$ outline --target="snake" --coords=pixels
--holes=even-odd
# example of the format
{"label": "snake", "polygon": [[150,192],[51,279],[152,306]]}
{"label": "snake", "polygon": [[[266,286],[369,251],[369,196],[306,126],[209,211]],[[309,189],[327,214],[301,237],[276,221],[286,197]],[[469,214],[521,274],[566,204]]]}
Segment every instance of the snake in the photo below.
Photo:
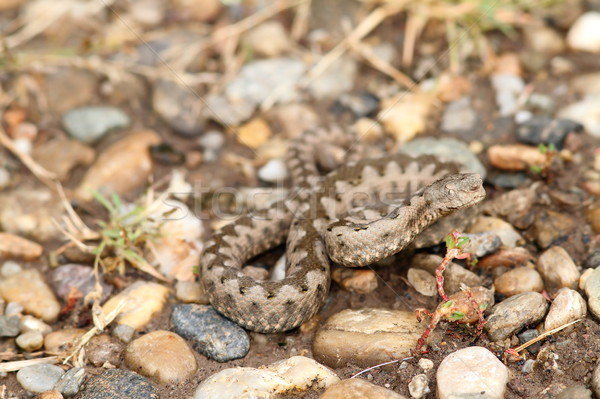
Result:
{"label": "snake", "polygon": [[[275,202],[269,207],[244,214],[233,222],[215,231],[206,243],[201,258],[201,282],[214,309],[245,329],[262,333],[284,332],[299,326],[317,313],[327,297],[330,286],[330,266],[332,262],[348,267],[358,267],[371,264],[404,250],[426,228],[445,216],[479,203],[485,196],[481,176],[473,173],[460,173],[460,166],[452,162],[444,162],[431,155],[412,156],[396,153],[369,159],[359,159],[343,164],[324,176],[319,171],[319,150],[326,147],[322,131],[308,131],[293,140],[287,151],[286,162],[293,186],[286,199]],[[244,265],[254,257],[284,243],[286,244],[286,274],[284,279],[259,281],[241,272]]]}

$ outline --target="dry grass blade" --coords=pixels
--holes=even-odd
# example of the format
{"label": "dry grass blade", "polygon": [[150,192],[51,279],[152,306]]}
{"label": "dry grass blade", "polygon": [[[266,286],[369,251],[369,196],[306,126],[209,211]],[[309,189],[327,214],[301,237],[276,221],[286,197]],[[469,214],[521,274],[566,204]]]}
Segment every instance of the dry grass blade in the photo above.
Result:
{"label": "dry grass blade", "polygon": [[409,360],[415,358],[413,357],[406,357],[406,358],[394,360],[386,362],[370,367],[359,372],[351,376],[350,379],[354,378],[371,370],[387,365],[403,361]]}
{"label": "dry grass blade", "polygon": [[0,363],[0,372],[10,372],[17,371],[25,367],[40,364],[55,364],[59,362],[58,356],[51,356],[49,357],[42,358],[14,361],[10,362]]}
{"label": "dry grass blade", "polygon": [[527,342],[518,347],[513,349],[515,352],[519,352],[536,343],[546,338],[547,337],[556,333],[576,323],[583,321],[585,319],[579,319],[563,325],[550,330]]}
{"label": "dry grass blade", "polygon": [[409,77],[375,54],[370,47],[361,42],[355,41],[350,41],[349,43],[351,48],[358,53],[376,69],[392,78],[397,82],[405,87],[410,89],[416,86],[415,82]]}

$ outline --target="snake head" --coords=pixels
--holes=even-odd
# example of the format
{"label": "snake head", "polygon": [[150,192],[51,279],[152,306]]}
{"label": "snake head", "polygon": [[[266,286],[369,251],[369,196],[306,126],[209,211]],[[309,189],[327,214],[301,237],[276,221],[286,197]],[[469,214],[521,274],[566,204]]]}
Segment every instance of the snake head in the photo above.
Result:
{"label": "snake head", "polygon": [[423,192],[423,197],[428,204],[432,204],[442,212],[448,212],[469,207],[481,201],[486,195],[480,175],[473,173],[464,173],[458,174],[448,175],[426,187]]}

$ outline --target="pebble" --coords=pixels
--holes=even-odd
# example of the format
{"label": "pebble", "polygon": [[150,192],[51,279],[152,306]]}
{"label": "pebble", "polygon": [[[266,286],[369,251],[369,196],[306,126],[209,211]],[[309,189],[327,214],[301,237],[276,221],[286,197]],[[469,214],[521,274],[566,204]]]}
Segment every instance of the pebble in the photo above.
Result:
{"label": "pebble", "polygon": [[600,363],[597,363],[594,369],[591,382],[592,386],[594,392],[597,397],[600,397]]}
{"label": "pebble", "polygon": [[299,103],[292,103],[290,104],[283,104],[275,106],[269,111],[270,117],[269,119],[274,121],[274,124],[282,127],[282,132],[286,138],[297,138],[304,130],[315,130],[322,126],[321,120],[313,108],[305,104]]}
{"label": "pebble", "polygon": [[332,111],[335,113],[339,113],[343,111],[349,111],[359,120],[363,118],[368,119],[366,117],[374,115],[379,107],[379,98],[368,92],[362,91],[357,93],[351,92],[342,94],[334,103]]}
{"label": "pebble", "polygon": [[494,216],[501,216],[509,218],[512,216],[515,217],[519,217],[527,213],[532,207],[536,199],[536,187],[527,187],[525,188],[511,190],[500,195],[486,202],[483,206],[484,213]]}
{"label": "pebble", "polygon": [[444,161],[455,161],[465,166],[464,172],[471,172],[480,174],[484,179],[486,175],[486,168],[477,157],[464,142],[455,139],[449,138],[431,139],[433,138],[421,138],[410,141],[400,148],[401,152],[411,155],[416,156],[424,154],[434,155]]}
{"label": "pebble", "polygon": [[[453,262],[450,262],[444,272],[444,289],[449,296],[460,291],[462,286],[474,287],[482,285],[482,278],[476,274]],[[417,254],[411,259],[412,266],[425,270],[433,276],[435,275],[436,269],[443,261],[443,257],[433,254]]]}
{"label": "pebble", "polygon": [[17,380],[23,388],[29,391],[39,393],[53,389],[55,385],[64,373],[63,369],[57,366],[49,364],[38,364],[36,365],[28,366],[19,370],[16,375]]}
{"label": "pebble", "polygon": [[580,123],[566,119],[553,119],[547,116],[536,116],[518,127],[516,134],[517,140],[523,143],[533,145],[539,145],[541,144],[548,145],[552,144],[558,151],[562,149],[567,135],[572,132],[579,133],[583,131],[583,127]]}
{"label": "pebble", "polygon": [[546,314],[548,305],[545,299],[540,293],[534,292],[525,292],[511,297],[501,302],[493,307],[484,327],[491,341],[497,341],[505,339],[520,331],[525,325],[534,325],[540,321]]}
{"label": "pebble", "polygon": [[[232,126],[237,126],[241,123],[249,119],[253,114],[257,104],[242,98],[234,99],[231,100],[222,95],[214,94],[208,94],[204,100],[206,105],[203,109],[203,116],[208,119],[220,124],[225,127]],[[244,82],[244,84],[250,84],[245,82]]]}
{"label": "pebble", "polygon": [[243,37],[243,42],[255,53],[260,56],[263,56],[268,58],[280,56],[292,48],[292,44],[283,26],[280,22],[271,20],[263,23],[248,31]]}
{"label": "pebble", "polygon": [[496,168],[507,171],[524,171],[529,170],[532,166],[541,167],[545,165],[546,159],[546,155],[544,154],[536,147],[520,144],[500,144],[498,145],[494,145],[488,148],[487,154],[491,164]]}
{"label": "pebble", "polygon": [[319,399],[361,399],[370,398],[393,399],[406,399],[406,397],[388,389],[376,385],[360,378],[352,378],[350,379],[343,380],[332,385],[321,395]]}
{"label": "pebble", "polygon": [[83,388],[78,395],[78,399],[159,399],[159,393],[157,388],[155,388],[149,380],[131,371],[120,369],[109,369],[87,380]]}
{"label": "pebble", "polygon": [[177,12],[183,16],[199,22],[209,22],[214,20],[220,13],[224,6],[220,0],[203,0],[202,7],[199,7],[195,0],[173,0],[173,6]]}
{"label": "pebble", "polygon": [[188,303],[209,304],[208,296],[204,289],[202,284],[194,281],[178,281],[175,285],[175,296],[179,302]]}
{"label": "pebble", "polygon": [[541,292],[544,288],[544,284],[541,276],[536,270],[526,266],[524,267],[518,267],[504,273],[495,279],[494,286],[497,292],[508,297],[527,292]]}
{"label": "pebble", "polygon": [[40,399],[62,399],[64,398],[62,394],[59,391],[55,390],[49,390],[51,391],[47,391],[40,393],[39,398]]}
{"label": "pebble", "polygon": [[572,216],[550,210],[543,210],[535,215],[533,226],[533,236],[539,247],[546,248],[568,236],[575,227],[575,222]]}
{"label": "pebble", "polygon": [[313,341],[313,354],[316,360],[320,362],[335,368],[344,366],[348,363],[366,367],[394,359],[409,356],[422,332],[424,327],[418,323],[414,313],[406,311],[367,308],[358,310],[345,310],[331,316],[317,332]]}
{"label": "pebble", "polygon": [[268,141],[272,137],[272,132],[267,122],[262,118],[255,118],[236,129],[237,140],[241,144],[252,149],[257,149]]}
{"label": "pebble", "polygon": [[177,133],[187,137],[195,137],[199,135],[204,131],[205,123],[205,119],[203,113],[203,107],[198,106],[199,99],[197,94],[188,87],[171,80],[159,80],[154,84],[152,98],[152,106],[155,112]]}
{"label": "pebble", "polygon": [[78,140],[84,143],[91,144],[96,142],[110,131],[129,126],[131,122],[127,114],[117,108],[102,106],[95,106],[93,107],[83,107],[72,109],[64,114],[62,118],[62,124],[69,135]]}
{"label": "pebble", "polygon": [[[539,337],[539,332],[535,329],[527,329],[517,335],[520,344],[524,344],[530,341]],[[535,342],[526,348],[528,352],[535,355],[540,351],[542,342]]]}
{"label": "pebble", "polygon": [[20,334],[16,339],[16,343],[19,347],[27,352],[32,352],[37,350],[41,348],[44,344],[44,338],[43,334],[39,331],[32,330],[34,331],[30,331]]}
{"label": "pebble", "polygon": [[592,391],[586,388],[586,386],[582,384],[575,384],[565,389],[559,393],[556,397],[556,399],[592,399]]}
{"label": "pebble", "polygon": [[221,131],[213,131],[215,130],[204,133],[197,142],[204,148],[204,152],[202,153],[204,161],[209,162],[213,162],[217,160],[220,152],[222,148],[225,143],[225,137]]}
{"label": "pebble", "polygon": [[436,280],[435,276],[434,276],[425,270],[413,267],[408,270],[407,275],[407,279],[409,283],[416,291],[422,295],[429,296],[435,296],[437,292]]}
{"label": "pebble", "polygon": [[0,232],[0,258],[18,258],[29,261],[39,258],[43,251],[43,247],[35,242],[13,234]]}
{"label": "pebble", "polygon": [[441,363],[437,371],[437,399],[443,399],[477,397],[489,399],[503,399],[506,391],[506,385],[509,380],[509,373],[507,368],[494,354],[484,347],[473,346],[459,350],[447,356]]}
{"label": "pebble", "polygon": [[532,26],[528,26],[523,30],[525,43],[527,47],[535,52],[550,55],[558,54],[564,51],[566,46],[562,35],[552,28],[542,25],[537,26],[532,24]]}
{"label": "pebble", "polygon": [[467,232],[470,234],[474,234],[478,233],[491,232],[499,237],[503,246],[511,248],[516,246],[518,242],[523,240],[521,236],[514,228],[511,224],[499,218],[486,216],[479,216]]}
{"label": "pebble", "polygon": [[567,35],[567,43],[572,49],[577,50],[595,53],[600,53],[600,12],[594,11],[588,11],[580,16],[571,27]]}
{"label": "pebble", "polygon": [[600,72],[592,72],[594,73],[582,74],[573,78],[570,84],[570,88],[579,92],[585,95],[597,93],[600,93]]}
{"label": "pebble", "polygon": [[6,191],[0,194],[0,224],[5,233],[10,233],[31,238],[41,242],[52,239],[63,238],[63,235],[52,220],[62,220],[64,213],[64,208],[57,195],[47,188],[18,188],[11,191]]}
{"label": "pebble", "polygon": [[564,248],[557,246],[553,246],[540,255],[537,262],[537,268],[543,278],[547,288],[551,293],[563,287],[572,288],[576,288],[580,277],[580,272],[570,256]]}
{"label": "pebble", "polygon": [[[76,264],[65,264],[54,269],[51,274],[52,283],[58,296],[66,302],[74,289],[81,293],[84,297],[94,289],[96,282],[93,267]],[[103,279],[100,279],[100,284],[102,288],[102,300],[108,299],[114,288],[114,286],[104,283]]]}
{"label": "pebble", "polygon": [[585,132],[595,137],[600,137],[600,110],[600,93],[593,93],[585,96],[582,100],[566,106],[558,111],[557,116],[564,119],[570,119],[580,123],[585,127]]}
{"label": "pebble", "polygon": [[194,354],[184,339],[172,332],[161,330],[155,330],[131,342],[128,346],[124,354],[124,358],[125,362],[129,368],[162,384],[174,384],[182,382],[190,378],[194,375],[198,368]]}
{"label": "pebble", "polygon": [[548,331],[573,321],[580,319],[585,318],[587,311],[586,303],[582,296],[575,290],[568,288],[561,288],[558,292],[551,305],[544,323],[544,329]]}
{"label": "pebble", "polygon": [[91,164],[95,157],[95,150],[77,140],[61,139],[54,139],[35,148],[33,154],[33,158],[43,167],[49,171],[55,173],[58,179],[62,181],[67,180],[72,170],[77,166],[87,166]]}
{"label": "pebble", "polygon": [[433,369],[434,365],[433,361],[429,359],[424,358],[420,358],[418,362],[418,365],[421,370],[425,371],[425,372]]}
{"label": "pebble", "polygon": [[272,183],[281,182],[288,177],[288,172],[285,163],[282,159],[272,159],[259,169],[257,174],[260,179],[266,182]]}
{"label": "pebble", "polygon": [[587,279],[591,276],[595,269],[590,268],[586,268],[581,274],[580,280],[579,281],[578,286],[581,291],[583,291],[585,290],[585,286]]}
{"label": "pebble", "polygon": [[123,346],[123,343],[104,333],[99,335],[94,336],[86,346],[86,354],[87,358],[91,364],[97,367],[101,367],[108,364],[115,366],[118,366],[121,362]]}
{"label": "pebble", "polygon": [[[153,168],[149,147],[160,143],[160,137],[152,131],[138,131],[121,139],[102,152],[94,164],[89,168],[75,192],[76,197],[82,201],[90,201],[93,197],[90,191],[97,191],[104,195],[115,193],[122,195],[144,185]],[[127,170],[126,174],[121,171]]]}
{"label": "pebble", "polygon": [[358,294],[367,294],[375,291],[378,287],[378,279],[377,274],[372,270],[368,269],[352,269],[344,267],[337,267],[332,272],[332,280],[337,283],[346,291]]}
{"label": "pebble", "polygon": [[424,397],[431,392],[429,385],[429,380],[426,374],[418,374],[412,378],[408,385],[409,392],[411,396],[411,398],[420,399]]}
{"label": "pebble", "polygon": [[171,318],[175,332],[191,342],[192,346],[195,350],[208,357],[219,362],[224,362],[244,357],[248,353],[250,345],[249,336],[241,327],[217,313],[211,306],[199,305],[174,305]]}
{"label": "pebble", "polygon": [[308,90],[316,100],[325,100],[338,98],[344,93],[351,91],[356,80],[356,75],[358,67],[356,61],[352,58],[347,56],[343,56],[331,64],[324,72],[310,80],[308,86]]}
{"label": "pebble", "polygon": [[527,374],[532,372],[536,363],[536,360],[532,359],[527,359],[523,365],[521,370],[523,374]]}
{"label": "pebble", "polygon": [[102,307],[102,311],[105,316],[118,306],[121,301],[124,301],[125,305],[116,319],[117,324],[128,326],[135,330],[140,330],[158,313],[163,309],[170,291],[168,287],[152,282],[137,281],[118,294],[109,299]]}
{"label": "pebble", "polygon": [[53,115],[60,115],[76,107],[83,106],[98,98],[98,81],[100,77],[94,73],[83,68],[77,67],[58,67],[44,74],[45,82],[44,81],[47,108],[43,111]]}
{"label": "pebble", "polygon": [[[234,104],[241,103],[245,103],[253,108],[267,99],[276,96],[278,102],[291,102],[298,98],[297,82],[304,73],[306,68],[303,62],[290,58],[272,58],[270,59],[252,61],[243,66],[236,77],[229,83],[225,89],[227,101]],[[285,70],[285,74],[280,72]]]}
{"label": "pebble", "polygon": [[27,269],[10,276],[4,276],[0,281],[0,295],[8,302],[17,302],[22,305],[26,313],[36,316],[46,322],[54,322],[57,318],[61,307],[53,292],[43,279],[42,275],[36,269]]}
{"label": "pebble", "polygon": [[2,190],[9,186],[9,185],[11,181],[11,175],[7,169],[3,167],[0,167],[0,190]]}
{"label": "pebble", "polygon": [[588,298],[588,306],[590,311],[595,317],[600,318],[600,268],[597,268],[591,273],[585,282],[584,287],[585,292]]}
{"label": "pebble", "polygon": [[382,100],[381,105],[382,111],[379,112],[377,119],[382,125],[385,131],[391,135],[398,143],[406,143],[425,130],[430,113],[432,109],[433,97],[426,94],[421,94],[402,92],[395,96]]}
{"label": "pebble", "polygon": [[339,381],[337,375],[327,368],[313,360],[302,356],[295,356],[259,369],[247,367],[228,368],[209,377],[200,384],[195,392],[194,399],[232,399],[245,397],[252,398],[272,398],[293,393],[297,395],[311,388],[318,389],[326,388]]}
{"label": "pebble", "polygon": [[591,224],[592,228],[595,233],[600,234],[600,204],[596,203],[587,208],[586,213],[585,212],[586,220]]}
{"label": "pebble", "polygon": [[46,335],[44,339],[44,348],[47,353],[58,354],[69,351],[77,342],[82,335],[86,333],[87,330],[75,328],[68,328],[60,330],[54,331]]}
{"label": "pebble", "polygon": [[588,268],[597,268],[600,264],[600,248],[599,248],[597,249],[596,249],[588,255],[585,261],[585,266]]}
{"label": "pebble", "polygon": [[78,393],[85,378],[85,370],[80,367],[73,367],[66,372],[60,379],[54,387],[54,389],[59,391],[65,397],[69,398],[74,396]]}
{"label": "pebble", "polygon": [[0,315],[0,337],[15,337],[19,334],[20,330],[20,325],[21,323],[19,317],[16,315],[10,316]]}
{"label": "pebble", "polygon": [[496,102],[499,108],[499,113],[501,117],[513,115],[518,109],[518,99],[525,87],[525,83],[521,77],[513,74],[505,73],[491,75],[491,82],[496,94],[495,96]]}
{"label": "pebble", "polygon": [[502,245],[502,241],[499,236],[492,232],[481,232],[483,233],[471,234],[464,234],[461,236],[469,238],[469,242],[463,247],[463,252],[468,253],[476,257],[482,257],[495,252],[500,249]]}
{"label": "pebble", "polygon": [[471,104],[470,97],[464,97],[460,99],[449,103],[446,108],[442,117],[441,125],[441,129],[447,132],[464,131],[470,131],[474,126],[477,119],[477,115]]}

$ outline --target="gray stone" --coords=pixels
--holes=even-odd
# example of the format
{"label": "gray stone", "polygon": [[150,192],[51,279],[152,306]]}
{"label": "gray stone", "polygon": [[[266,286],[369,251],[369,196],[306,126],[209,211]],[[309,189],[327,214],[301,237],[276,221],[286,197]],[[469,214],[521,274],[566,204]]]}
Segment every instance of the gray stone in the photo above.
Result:
{"label": "gray stone", "polygon": [[517,140],[524,143],[534,145],[553,145],[557,150],[561,150],[565,139],[568,134],[572,132],[579,133],[583,131],[583,127],[580,123],[567,119],[553,119],[548,116],[537,116],[526,122],[517,129],[516,136]]}
{"label": "gray stone", "polygon": [[[94,275],[93,267],[76,264],[67,264],[58,267],[52,271],[51,276],[52,281],[56,294],[66,302],[73,288],[76,289],[85,296],[94,289],[96,281]],[[102,301],[106,300],[115,288],[101,280],[100,281],[102,288]]]}
{"label": "gray stone", "polygon": [[200,135],[203,132],[205,124],[205,118],[201,111],[203,107],[199,106],[200,100],[197,93],[193,92],[189,87],[178,84],[172,81],[162,80],[156,83],[153,90],[152,103],[153,108],[158,115],[176,132],[185,136],[191,137]]}
{"label": "gray stone", "polygon": [[23,388],[29,391],[39,393],[53,389],[55,385],[64,373],[64,371],[58,366],[47,364],[37,364],[20,369],[17,373],[16,378]]}
{"label": "gray stone", "polygon": [[149,380],[131,371],[120,369],[110,369],[103,372],[103,373],[88,380],[79,394],[77,399],[159,399],[159,395],[158,391]]}
{"label": "gray stone", "polygon": [[525,292],[511,297],[501,302],[492,308],[491,313],[484,327],[489,337],[493,341],[504,340],[528,325],[533,326],[543,319],[547,311],[548,305],[542,294],[535,292]]}
{"label": "gray stone", "polygon": [[569,387],[560,392],[556,399],[592,399],[592,394],[591,390],[587,389],[584,384],[577,384]]}
{"label": "gray stone", "polygon": [[464,234],[461,236],[469,238],[469,242],[464,246],[463,251],[471,254],[476,257],[482,257],[489,254],[496,252],[502,246],[502,242],[499,236],[492,232],[481,232],[483,233],[471,234]]}
{"label": "gray stone", "polygon": [[450,103],[449,103],[444,112],[443,117],[442,115],[441,129],[448,132],[461,131],[468,131],[472,129],[477,119],[477,115],[471,106],[470,98],[464,97]]}
{"label": "gray stone", "polygon": [[217,313],[211,306],[199,305],[175,305],[171,316],[175,331],[180,335],[190,341],[194,349],[206,356],[212,359],[220,362],[224,362],[244,357],[248,352],[250,345],[249,336],[241,327]]}
{"label": "gray stone", "polygon": [[55,386],[54,389],[60,392],[63,396],[68,398],[76,395],[79,391],[85,377],[85,369],[78,367],[74,367],[67,371],[60,379]]}
{"label": "gray stone", "polygon": [[356,61],[349,57],[342,57],[332,64],[320,75],[311,80],[308,89],[315,98],[319,100],[335,98],[346,92],[350,91],[353,87],[357,68]]}
{"label": "gray stone", "polygon": [[119,109],[111,107],[82,107],[73,109],[64,114],[62,118],[62,123],[66,131],[73,137],[82,142],[90,144],[97,141],[110,131],[129,126],[131,122],[129,116]]}
{"label": "gray stone", "polygon": [[20,321],[19,317],[15,315],[13,316],[8,316],[0,315],[0,337],[15,337],[19,334],[20,330]]}

